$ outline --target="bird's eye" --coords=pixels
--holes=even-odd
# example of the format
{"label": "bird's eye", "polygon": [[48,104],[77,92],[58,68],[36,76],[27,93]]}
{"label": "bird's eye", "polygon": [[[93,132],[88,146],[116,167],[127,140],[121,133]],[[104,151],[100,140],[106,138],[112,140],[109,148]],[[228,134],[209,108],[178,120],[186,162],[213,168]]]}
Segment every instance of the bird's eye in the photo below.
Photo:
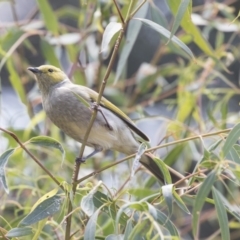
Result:
{"label": "bird's eye", "polygon": [[48,72],[53,72],[53,69],[48,69]]}

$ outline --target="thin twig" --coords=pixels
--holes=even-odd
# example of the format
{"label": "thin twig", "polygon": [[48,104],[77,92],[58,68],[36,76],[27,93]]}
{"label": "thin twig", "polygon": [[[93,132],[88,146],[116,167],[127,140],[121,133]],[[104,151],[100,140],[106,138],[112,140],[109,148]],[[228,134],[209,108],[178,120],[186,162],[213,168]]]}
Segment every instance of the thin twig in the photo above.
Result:
{"label": "thin twig", "polygon": [[121,21],[124,26],[125,22],[120,10],[120,9],[116,1],[117,0],[113,0],[114,3],[116,8]]}
{"label": "thin twig", "polygon": [[[126,26],[124,24],[122,29],[119,33],[119,35],[116,41],[114,49],[109,63],[104,77],[100,88],[96,105],[99,106],[102,97],[107,81],[112,69],[114,63],[116,59],[121,40],[124,34],[124,30]],[[84,150],[87,143],[87,140],[91,131],[93,125],[97,115],[98,109],[94,108],[92,115],[81,146],[79,156],[80,160],[83,156]],[[78,174],[80,169],[81,163],[80,161],[75,161],[74,172],[73,171],[72,181],[72,185],[73,197],[75,194],[78,182],[77,180],[78,178]],[[72,215],[71,215],[66,219],[67,221],[65,239],[65,240],[69,239],[69,238],[71,234],[71,221]],[[70,200],[69,198],[68,211],[67,215],[71,212],[73,208]]]}
{"label": "thin twig", "polygon": [[[149,152],[162,148],[186,142],[187,141],[194,140],[200,138],[212,136],[224,133],[230,132],[232,129],[233,128],[228,128],[230,129],[227,129],[215,132],[199,135],[175,141],[151,148],[148,149],[144,152]],[[100,173],[107,169],[126,161],[134,157],[135,157],[136,154],[132,154],[120,160],[106,166],[85,176],[81,178],[77,181],[77,183],[81,183],[83,181]],[[171,168],[169,167],[168,167],[169,169]]]}
{"label": "thin twig", "polygon": [[61,183],[51,174],[49,170],[45,168],[39,160],[30,152],[18,138],[13,132],[7,130],[0,127],[0,130],[6,133],[12,137],[30,157],[41,167],[58,186],[63,190],[64,190],[63,186],[61,186]]}

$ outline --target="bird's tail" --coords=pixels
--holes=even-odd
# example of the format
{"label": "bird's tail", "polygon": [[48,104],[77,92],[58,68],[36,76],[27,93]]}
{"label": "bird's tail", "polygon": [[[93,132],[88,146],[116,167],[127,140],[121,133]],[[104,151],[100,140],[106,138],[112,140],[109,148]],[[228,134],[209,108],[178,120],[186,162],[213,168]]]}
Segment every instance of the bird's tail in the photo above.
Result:
{"label": "bird's tail", "polygon": [[[162,172],[159,168],[159,167],[156,162],[158,160],[154,160],[153,157],[154,157],[153,155],[149,153],[144,153],[146,154],[143,154],[140,160],[141,164],[145,167],[159,180],[163,183],[165,183],[164,176]],[[184,178],[184,176],[172,168],[168,166],[166,166],[168,169],[170,173],[172,179],[174,183],[175,182],[179,180]],[[183,185],[186,185],[187,183],[188,182],[184,182]]]}

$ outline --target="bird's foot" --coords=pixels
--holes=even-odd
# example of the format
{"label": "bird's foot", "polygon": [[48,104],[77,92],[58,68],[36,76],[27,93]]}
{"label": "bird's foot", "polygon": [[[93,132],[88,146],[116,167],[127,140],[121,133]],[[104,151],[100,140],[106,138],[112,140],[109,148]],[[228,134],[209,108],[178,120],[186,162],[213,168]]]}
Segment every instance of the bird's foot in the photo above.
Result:
{"label": "bird's foot", "polygon": [[75,160],[76,163],[81,164],[86,162],[86,158],[83,157],[79,158],[81,157],[77,157]]}
{"label": "bird's foot", "polygon": [[106,125],[109,129],[110,130],[112,131],[114,129],[112,127],[107,120],[107,119],[104,114],[102,110],[101,111],[101,107],[95,102],[93,102],[92,105],[92,109],[94,109],[100,112],[104,119],[106,123]]}

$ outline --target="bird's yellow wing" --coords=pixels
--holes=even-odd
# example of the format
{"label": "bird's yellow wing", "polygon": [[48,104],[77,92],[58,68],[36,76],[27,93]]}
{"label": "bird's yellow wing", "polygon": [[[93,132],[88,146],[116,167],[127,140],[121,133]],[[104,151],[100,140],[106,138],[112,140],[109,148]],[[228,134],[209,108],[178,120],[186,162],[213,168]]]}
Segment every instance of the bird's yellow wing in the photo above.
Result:
{"label": "bird's yellow wing", "polygon": [[[141,130],[137,128],[133,121],[123,112],[116,106],[106,99],[107,98],[102,97],[101,99],[100,106],[101,106],[109,110],[113,113],[119,117],[127,124],[129,128],[143,139],[143,140],[148,141],[149,141],[149,139]],[[93,102],[96,102],[98,97],[98,93],[88,88],[86,90],[89,94],[90,97]]]}

